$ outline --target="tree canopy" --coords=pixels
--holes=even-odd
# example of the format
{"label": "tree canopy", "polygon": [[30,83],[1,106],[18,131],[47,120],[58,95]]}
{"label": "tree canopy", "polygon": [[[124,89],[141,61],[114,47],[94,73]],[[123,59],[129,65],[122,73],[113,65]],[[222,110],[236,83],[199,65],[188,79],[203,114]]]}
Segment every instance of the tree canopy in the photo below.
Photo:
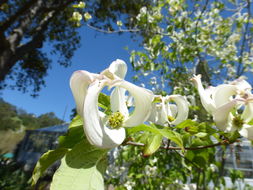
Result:
{"label": "tree canopy", "polygon": [[[31,90],[32,95],[37,95],[41,87],[45,85],[44,78],[51,66],[51,61],[50,56],[57,55],[59,64],[65,67],[71,65],[71,59],[75,51],[80,45],[80,36],[79,36],[76,23],[71,20],[74,9],[73,4],[78,4],[78,1],[56,0],[43,1],[41,0],[26,0],[22,1],[16,0],[0,1],[0,75],[1,89],[7,86],[6,80],[11,78],[10,86],[24,92]],[[89,24],[102,28],[111,28],[114,21],[116,21],[120,14],[124,14],[126,18],[137,15],[140,7],[146,5],[147,1],[142,0],[134,1],[116,1],[112,0],[100,1],[92,1],[86,1],[84,13],[92,15],[93,21]]]}
{"label": "tree canopy", "polygon": [[24,110],[23,109],[19,109],[15,106],[11,105],[11,104],[6,102],[2,99],[0,99],[0,130],[16,130],[31,129],[35,129],[61,124],[65,121],[60,120],[62,119],[57,118],[53,112],[51,112],[39,115],[38,117],[33,114],[28,113]]}

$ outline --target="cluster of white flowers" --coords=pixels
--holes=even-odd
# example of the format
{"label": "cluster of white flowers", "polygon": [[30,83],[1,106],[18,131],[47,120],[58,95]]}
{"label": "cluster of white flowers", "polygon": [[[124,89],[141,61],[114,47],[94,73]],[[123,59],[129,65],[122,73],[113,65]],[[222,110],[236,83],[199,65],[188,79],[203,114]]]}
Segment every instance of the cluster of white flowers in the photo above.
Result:
{"label": "cluster of white flowers", "polygon": [[[124,61],[117,59],[116,61],[112,62],[110,66],[99,74],[92,73],[82,70],[74,72],[70,80],[70,85],[76,104],[78,114],[83,117],[84,123],[84,131],[90,143],[101,148],[114,148],[121,144],[125,138],[125,131],[124,127],[133,127],[144,123],[145,122],[150,122],[162,125],[169,125],[167,124],[175,125],[185,120],[188,116],[188,103],[185,98],[180,95],[173,95],[164,97],[155,95],[149,90],[135,85],[124,80],[127,70],[127,66]],[[98,98],[101,91],[106,86],[113,89],[110,96],[110,106],[112,113],[108,116],[98,108],[99,106]],[[132,98],[126,97],[126,91],[129,91],[129,96],[133,97],[134,103],[128,101]],[[131,113],[128,112],[133,109],[135,110]]]}
{"label": "cluster of white flowers", "polygon": [[219,129],[226,132],[233,132],[237,130],[240,134],[242,136],[249,139],[249,140],[253,140],[253,95],[251,91],[252,87],[247,81],[242,78],[240,78],[227,84],[222,84],[215,87],[209,87],[208,89],[204,89],[201,80],[201,76],[199,75],[193,77],[192,80],[196,86],[198,90],[201,100],[203,106],[206,110],[208,112],[213,116],[213,119]]}
{"label": "cluster of white flowers", "polygon": [[[124,127],[133,127],[144,123],[149,122],[166,127],[176,125],[187,119],[189,110],[189,104],[185,97],[180,95],[168,95],[166,96],[156,95],[151,91],[145,88],[137,86],[124,80],[127,70],[127,64],[123,61],[118,59],[110,64],[110,66],[99,74],[90,73],[86,71],[75,71],[70,80],[70,84],[76,103],[78,114],[83,117],[84,123],[84,130],[90,143],[101,148],[114,148],[121,144],[125,138],[125,131]],[[210,87],[204,90],[201,80],[201,75],[196,75],[192,79],[197,88],[204,108],[212,115],[217,127],[221,130],[227,132],[232,132],[237,130],[243,137],[253,140],[253,95],[251,92],[252,87],[248,82],[241,78],[227,84],[223,84],[216,87]],[[107,115],[99,109],[98,97],[102,90],[106,86],[113,89],[110,96],[110,108],[112,113]],[[128,90],[129,96],[125,95]],[[129,112],[134,109],[132,113]]]}

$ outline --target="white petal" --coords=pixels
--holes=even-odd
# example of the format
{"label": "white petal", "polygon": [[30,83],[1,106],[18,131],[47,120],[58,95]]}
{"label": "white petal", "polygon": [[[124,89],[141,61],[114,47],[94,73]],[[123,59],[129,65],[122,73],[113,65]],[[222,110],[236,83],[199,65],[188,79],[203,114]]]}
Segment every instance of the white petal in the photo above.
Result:
{"label": "white petal", "polygon": [[128,114],[128,109],[126,103],[126,98],[125,94],[126,90],[123,88],[119,87],[115,87],[112,92],[110,96],[110,98],[111,108],[112,112],[116,112],[118,111],[126,117],[128,117],[129,113]]}
{"label": "white petal", "polygon": [[253,102],[248,102],[245,104],[245,108],[242,114],[242,117],[246,123],[250,122],[253,118]]}
{"label": "white petal", "polygon": [[201,80],[201,75],[197,75],[197,76],[195,75],[191,80],[193,81],[195,85],[198,90],[199,95],[201,99],[201,102],[203,106],[206,110],[208,113],[212,113],[215,109],[216,108],[212,99],[211,98],[210,93],[206,91],[205,90],[203,87]]}
{"label": "white petal", "polygon": [[216,108],[217,108],[229,102],[230,101],[231,101],[232,96],[237,94],[237,92],[238,88],[234,85],[230,85],[225,84],[217,86],[213,93],[213,98]]}
{"label": "white petal", "polygon": [[117,59],[117,60],[112,62],[109,67],[109,71],[114,74],[118,76],[119,78],[124,79],[127,71],[127,65],[123,60]]}
{"label": "white petal", "polygon": [[157,104],[153,103],[152,102],[151,110],[148,120],[149,121],[153,123],[156,123],[158,120],[158,110],[159,108]]}
{"label": "white petal", "polygon": [[152,103],[151,110],[148,120],[149,121],[153,123],[156,123],[158,120],[158,114],[159,110],[157,109],[161,109],[161,106],[156,104],[157,103]]}
{"label": "white petal", "polygon": [[168,112],[167,114],[168,109],[167,111],[168,107],[166,110],[166,106],[165,102],[162,102],[161,104],[161,108],[158,113],[158,120],[157,124],[162,125],[162,126],[166,124],[167,122],[168,124]]}
{"label": "white petal", "polygon": [[253,88],[252,87],[246,80],[243,79],[246,77],[241,77],[231,82],[230,84],[235,85],[239,88],[240,91],[249,91]]}
{"label": "white petal", "polygon": [[84,108],[83,112],[84,118],[84,130],[88,140],[92,144],[98,147],[103,148],[112,148],[116,147],[122,143],[124,141],[125,137],[125,130],[124,128],[116,129],[112,129],[108,128],[102,120],[104,120],[103,117],[101,119],[101,112],[99,112],[98,107],[98,98],[99,94],[103,88],[104,86],[104,81],[99,81],[97,80],[91,84],[88,89],[87,92],[86,98],[84,102]]}
{"label": "white petal", "polygon": [[153,97],[154,97],[152,92],[144,88],[140,87],[137,86],[129,82],[122,80],[115,84],[115,86],[118,86],[124,88],[129,91],[129,94],[133,96],[135,104],[135,108],[133,112],[129,117],[129,118],[125,120],[124,125],[124,127],[132,127],[141,124],[147,120],[150,114],[152,101],[153,101]]}
{"label": "white petal", "polygon": [[253,126],[252,125],[244,124],[242,128],[239,132],[242,136],[250,140],[253,140]]}
{"label": "white petal", "polygon": [[166,98],[161,96],[162,95],[154,95],[154,98],[157,98],[161,100],[161,102],[153,102],[152,105],[150,116],[149,115],[148,121],[156,124],[164,126],[167,122],[168,124],[168,104],[165,104],[165,102]]}
{"label": "white petal", "polygon": [[167,113],[165,109],[164,103],[152,103],[152,106],[150,115],[148,119],[148,121],[149,121],[156,124],[164,126],[162,125],[164,125],[168,122],[167,119],[168,121],[167,117]]}
{"label": "white petal", "polygon": [[189,106],[188,102],[187,101],[184,96],[178,95],[170,95],[169,98],[170,99],[174,101],[176,103],[178,112],[177,111],[177,115],[174,121],[173,121],[170,123],[176,125],[180,123],[188,118]]}
{"label": "white petal", "polygon": [[215,92],[216,87],[210,86],[208,86],[205,90],[205,92],[209,95],[207,96],[212,97],[214,92]]}
{"label": "white petal", "polygon": [[134,105],[134,100],[133,96],[129,95],[128,95],[126,99],[126,103],[128,107],[133,107]]}
{"label": "white petal", "polygon": [[237,104],[237,100],[233,100],[228,103],[220,107],[214,112],[213,116],[214,122],[215,122],[217,127],[221,130],[225,131],[230,130],[227,128],[231,128],[233,117],[233,116],[230,112],[236,105]]}
{"label": "white petal", "polygon": [[169,110],[170,108],[171,115],[174,119],[175,118],[178,112],[178,109],[176,105],[174,104],[169,104],[168,107]]}
{"label": "white petal", "polygon": [[75,100],[76,104],[77,113],[81,116],[83,116],[83,106],[85,97],[87,93],[87,90],[89,85],[95,78],[99,77],[99,75],[91,73],[88,72],[83,70],[78,70],[80,71],[75,71],[72,75],[70,79],[70,87]]}

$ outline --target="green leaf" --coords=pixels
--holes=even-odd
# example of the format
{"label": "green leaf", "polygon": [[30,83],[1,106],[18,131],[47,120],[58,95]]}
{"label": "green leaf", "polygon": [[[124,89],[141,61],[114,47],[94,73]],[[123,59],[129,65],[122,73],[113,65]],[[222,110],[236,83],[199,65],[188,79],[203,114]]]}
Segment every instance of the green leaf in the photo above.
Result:
{"label": "green leaf", "polygon": [[81,141],[82,140],[86,138],[84,133],[83,126],[83,121],[82,119],[78,114],[71,122],[69,126],[68,132],[64,135],[60,136],[58,139],[59,143],[59,147],[62,148],[71,148]]}
{"label": "green leaf", "polygon": [[128,128],[126,128],[128,135],[130,135],[140,131],[148,131],[154,133],[158,133],[159,135],[159,132],[155,129],[157,128],[154,128],[148,125],[142,124],[134,127]]}
{"label": "green leaf", "polygon": [[89,144],[88,141],[83,140],[79,143],[70,151],[63,157],[61,161],[61,165],[56,172],[53,178],[50,190],[104,190],[103,174],[105,170],[106,166],[106,162],[105,157],[107,150],[97,148]]}
{"label": "green leaf", "polygon": [[158,134],[154,134],[152,133],[149,137],[148,139],[147,137],[146,143],[144,149],[144,156],[148,156],[152,154],[158,150],[161,144],[163,137],[162,135]]}
{"label": "green leaf", "polygon": [[55,150],[50,150],[42,155],[38,161],[34,169],[32,177],[32,185],[35,185],[40,177],[43,175],[47,168],[48,168],[55,162],[63,157],[68,151],[68,149],[63,148],[59,148]]}
{"label": "green leaf", "polygon": [[83,125],[83,121],[80,115],[76,115],[76,117],[72,119],[72,120],[69,126],[69,129],[75,127],[82,126]]}
{"label": "green leaf", "polygon": [[234,142],[241,136],[239,132],[236,130],[236,131],[229,133],[228,132],[228,137],[230,142]]}
{"label": "green leaf", "polygon": [[197,126],[198,125],[197,122],[193,121],[189,119],[187,120],[186,120],[177,125],[176,124],[176,128],[182,129],[188,127]]}
{"label": "green leaf", "polygon": [[103,109],[104,109],[104,111],[107,115],[111,113],[110,104],[110,97],[102,93],[100,93],[98,99],[98,106]]}
{"label": "green leaf", "polygon": [[182,137],[180,134],[174,131],[172,131],[168,129],[164,129],[160,130],[162,135],[175,143],[181,148],[182,148],[183,151],[184,149],[184,147]]}
{"label": "green leaf", "polygon": [[203,132],[200,132],[198,133],[194,135],[200,138],[206,137],[208,134]]}
{"label": "green leaf", "polygon": [[77,126],[75,127],[69,128],[68,132],[64,135],[60,136],[58,139],[59,143],[59,147],[62,148],[71,148],[75,146],[75,145],[87,137],[85,136],[82,124],[81,126]]}
{"label": "green leaf", "polygon": [[253,119],[249,121],[248,124],[249,125],[253,125]]}
{"label": "green leaf", "polygon": [[163,135],[161,136],[165,137],[174,142],[180,147],[184,150],[183,142],[182,138],[180,134],[174,131],[172,131],[168,128],[163,128],[161,129],[157,127],[161,127],[153,124],[151,126],[143,124],[142,124],[135,127],[129,128],[128,127],[127,132],[129,135],[140,131],[148,131],[152,133],[158,134],[159,135]]}
{"label": "green leaf", "polygon": [[98,98],[98,102],[99,102],[101,106],[104,106],[101,108],[106,108],[110,107],[110,97],[102,93],[100,93]]}

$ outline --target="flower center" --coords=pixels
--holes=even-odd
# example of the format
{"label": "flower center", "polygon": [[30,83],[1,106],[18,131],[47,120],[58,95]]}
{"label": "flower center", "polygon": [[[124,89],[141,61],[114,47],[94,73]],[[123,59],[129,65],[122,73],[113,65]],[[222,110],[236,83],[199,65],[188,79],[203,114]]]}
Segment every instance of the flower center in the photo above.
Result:
{"label": "flower center", "polygon": [[175,119],[175,118],[171,116],[167,116],[169,122],[173,122]]}
{"label": "flower center", "polygon": [[233,120],[233,125],[237,127],[239,129],[241,129],[244,123],[244,122],[240,115],[239,116],[235,116],[235,118]]}
{"label": "flower center", "polygon": [[110,115],[108,120],[110,127],[114,129],[118,129],[122,127],[124,119],[124,114],[123,116],[120,112],[116,112],[114,113],[111,115]]}

